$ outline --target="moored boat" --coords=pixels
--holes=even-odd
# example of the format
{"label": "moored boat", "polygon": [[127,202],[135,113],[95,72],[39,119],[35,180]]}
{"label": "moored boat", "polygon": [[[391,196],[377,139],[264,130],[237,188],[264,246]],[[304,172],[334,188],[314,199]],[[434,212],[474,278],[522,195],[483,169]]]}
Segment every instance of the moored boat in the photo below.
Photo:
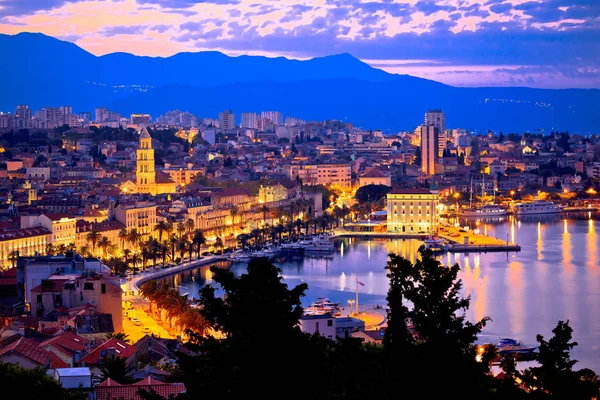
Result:
{"label": "moored boat", "polygon": [[458,215],[465,217],[477,217],[481,218],[492,217],[504,216],[508,214],[507,210],[497,205],[493,204],[488,204],[484,206],[479,208],[471,208],[460,210],[458,211]]}
{"label": "moored boat", "polygon": [[561,213],[563,208],[559,205],[549,201],[537,200],[529,202],[517,203],[513,208],[514,213],[517,215],[544,214],[548,214]]}

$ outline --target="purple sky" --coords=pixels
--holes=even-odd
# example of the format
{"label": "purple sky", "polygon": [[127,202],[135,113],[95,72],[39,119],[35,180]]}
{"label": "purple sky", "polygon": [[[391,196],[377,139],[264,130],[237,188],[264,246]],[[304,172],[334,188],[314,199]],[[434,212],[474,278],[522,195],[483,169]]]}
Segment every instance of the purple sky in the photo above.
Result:
{"label": "purple sky", "polygon": [[0,0],[0,33],[40,32],[72,42],[97,55],[120,51],[149,56],[166,56],[183,51],[218,50],[230,55],[255,54],[302,59],[346,52],[388,72],[411,74],[458,86],[507,86],[600,88],[600,0],[546,0],[540,1],[504,0],[429,0],[409,1],[387,0],[118,0],[109,1],[78,0]]}

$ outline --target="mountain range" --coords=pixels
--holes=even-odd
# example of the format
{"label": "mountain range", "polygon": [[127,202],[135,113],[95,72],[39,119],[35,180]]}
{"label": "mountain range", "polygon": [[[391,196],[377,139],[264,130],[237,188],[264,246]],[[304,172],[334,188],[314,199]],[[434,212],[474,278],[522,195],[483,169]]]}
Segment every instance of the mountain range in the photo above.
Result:
{"label": "mountain range", "polygon": [[36,33],[21,33],[16,35],[0,35],[0,50],[5,56],[0,59],[0,75],[4,77],[0,94],[0,111],[12,111],[17,104],[26,103],[34,110],[49,106],[71,105],[75,111],[92,111],[98,107],[107,107],[124,115],[132,113],[149,113],[154,117],[173,109],[189,111],[201,117],[216,116],[219,111],[231,108],[238,116],[246,111],[277,110],[292,116],[309,120],[340,119],[368,129],[382,129],[389,132],[412,129],[423,121],[423,114],[430,108],[441,108],[446,114],[446,125],[480,131],[501,130],[508,132],[564,130],[585,133],[600,131],[600,113],[596,110],[600,100],[600,89],[536,89],[516,87],[459,88],[407,75],[391,74],[372,67],[348,54],[342,54],[300,61],[256,56],[231,57],[218,52],[179,53],[169,57],[145,57],[124,53],[95,56],[74,44]]}

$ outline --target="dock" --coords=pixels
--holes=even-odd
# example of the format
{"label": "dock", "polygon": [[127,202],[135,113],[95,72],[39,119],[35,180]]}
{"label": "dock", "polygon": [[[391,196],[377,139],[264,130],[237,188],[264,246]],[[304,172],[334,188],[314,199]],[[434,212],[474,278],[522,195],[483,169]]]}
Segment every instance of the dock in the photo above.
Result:
{"label": "dock", "polygon": [[448,252],[452,253],[456,253],[483,252],[511,252],[515,251],[517,252],[521,250],[521,246],[513,244],[504,245],[470,244],[452,244],[448,246]]}

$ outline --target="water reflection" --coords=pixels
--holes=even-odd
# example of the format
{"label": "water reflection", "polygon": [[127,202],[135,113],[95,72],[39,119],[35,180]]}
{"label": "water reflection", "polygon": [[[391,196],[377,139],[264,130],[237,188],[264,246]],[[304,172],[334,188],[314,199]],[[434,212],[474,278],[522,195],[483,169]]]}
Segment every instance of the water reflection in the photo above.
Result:
{"label": "water reflection", "polygon": [[[504,240],[508,231],[510,241],[521,245],[522,249],[519,253],[445,254],[440,259],[444,267],[458,263],[461,267],[460,277],[463,281],[463,295],[471,296],[471,306],[466,317],[473,322],[489,315],[492,319],[484,331],[488,335],[512,337],[533,344],[538,333],[549,337],[558,320],[570,320],[574,331],[574,338],[579,344],[573,352],[573,358],[580,360],[578,368],[591,367],[600,371],[600,281],[598,230],[598,213],[591,216],[587,212],[580,215],[569,215],[565,221],[559,216],[529,216],[525,218],[509,218],[503,221],[486,221],[479,229]],[[338,250],[330,259],[309,257],[283,260],[275,264],[282,269],[286,283],[291,287],[303,282],[308,283],[309,289],[303,303],[310,303],[318,297],[327,297],[344,305],[355,296],[355,275],[366,285],[360,287],[360,305],[384,304],[388,286],[385,268],[389,253],[397,253],[414,263],[421,241],[411,239],[397,240],[345,238],[337,243]],[[201,285],[213,279],[204,269],[199,272],[169,278],[172,284],[180,285],[180,291],[196,295]],[[231,269],[236,273],[245,272],[245,266],[236,263]],[[465,222],[457,221],[463,226]]]}

